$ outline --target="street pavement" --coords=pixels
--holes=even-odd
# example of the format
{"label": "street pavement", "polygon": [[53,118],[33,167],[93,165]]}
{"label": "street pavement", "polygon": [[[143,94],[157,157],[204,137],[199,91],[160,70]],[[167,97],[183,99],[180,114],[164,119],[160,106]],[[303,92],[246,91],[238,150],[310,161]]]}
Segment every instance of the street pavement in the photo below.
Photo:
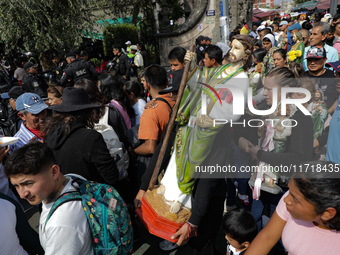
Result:
{"label": "street pavement", "polygon": [[[186,245],[169,252],[163,251],[158,247],[159,243],[164,240],[149,233],[142,223],[136,217],[137,227],[136,231],[138,232],[136,240],[134,242],[134,255],[188,255],[193,254],[193,251],[189,245]],[[25,212],[29,219],[29,222],[32,228],[34,228],[38,233],[39,229],[39,220],[40,214],[39,214],[37,206],[31,206],[24,201],[20,201],[24,203]],[[222,254],[226,254],[226,243],[224,237],[223,231],[221,228],[217,236],[216,245],[218,251]]]}

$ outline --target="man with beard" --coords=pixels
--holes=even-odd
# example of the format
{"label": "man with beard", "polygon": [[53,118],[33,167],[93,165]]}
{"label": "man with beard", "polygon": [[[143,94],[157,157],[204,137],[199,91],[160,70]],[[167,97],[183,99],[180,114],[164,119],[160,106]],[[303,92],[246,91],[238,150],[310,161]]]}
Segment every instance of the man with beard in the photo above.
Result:
{"label": "man with beard", "polygon": [[18,112],[18,116],[24,121],[21,125],[20,130],[13,136],[19,138],[18,142],[14,144],[10,145],[10,153],[28,143],[32,140],[36,139],[37,141],[42,140],[42,135],[40,131],[42,124],[43,124],[47,114],[47,109],[48,107],[37,94],[31,93],[24,93],[16,99],[16,109]]}

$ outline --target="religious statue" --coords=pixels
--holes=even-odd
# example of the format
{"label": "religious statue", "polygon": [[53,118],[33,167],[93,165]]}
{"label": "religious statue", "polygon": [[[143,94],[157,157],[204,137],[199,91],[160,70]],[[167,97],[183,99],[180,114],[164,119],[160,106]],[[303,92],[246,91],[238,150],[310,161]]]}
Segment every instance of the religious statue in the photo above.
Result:
{"label": "religious statue", "polygon": [[291,49],[288,53],[288,63],[292,62],[301,63],[302,63],[303,59],[303,55],[305,46],[303,42],[303,38],[301,32],[295,32],[293,35],[293,40],[295,43],[291,48]]}
{"label": "religious statue", "polygon": [[313,138],[316,139],[323,134],[324,126],[326,120],[328,116],[328,110],[327,106],[323,100],[322,101],[322,96],[320,92],[317,90],[312,101],[308,106],[308,110],[310,111],[312,115],[313,125]]}
{"label": "religious statue", "polygon": [[[154,206],[148,199],[153,198],[165,202],[165,206],[155,205],[157,214],[162,211],[162,216],[178,223],[186,223],[192,215],[185,212],[190,212],[199,196],[209,197],[206,189],[199,185],[203,179],[198,180],[202,173],[195,169],[201,166],[207,166],[218,163],[225,164],[226,154],[227,149],[215,150],[216,144],[227,147],[231,133],[230,126],[213,124],[215,119],[222,119],[236,122],[242,116],[233,114],[234,96],[232,92],[237,91],[243,94],[245,106],[249,85],[249,79],[243,68],[245,64],[249,64],[250,57],[252,52],[252,42],[246,35],[237,35],[232,38],[231,49],[229,53],[229,64],[211,68],[196,66],[190,72],[177,114],[176,138],[172,147],[171,157],[159,187],[145,193],[145,197],[153,208]],[[173,235],[181,240],[187,237],[188,227],[184,225]],[[205,206],[205,210],[210,211],[209,202]],[[195,197],[193,201],[192,194],[195,189]],[[168,208],[168,213],[160,208]],[[161,195],[162,199],[154,198]],[[218,161],[216,155],[222,160]],[[195,214],[195,210],[190,213]],[[219,212],[215,209],[218,216]]]}
{"label": "religious statue", "polygon": [[195,71],[200,73],[198,81],[202,81],[203,84],[208,84],[214,88],[218,84],[224,84],[224,88],[216,90],[222,100],[222,105],[218,104],[214,104],[214,100],[210,99],[207,103],[207,114],[202,114],[201,107],[202,90],[198,88],[203,86],[197,82],[191,86],[192,82],[190,80],[186,89],[191,90],[186,98],[182,98],[182,103],[178,113],[179,126],[172,156],[160,188],[159,193],[164,195],[165,201],[169,201],[171,205],[170,212],[177,213],[181,207],[191,209],[191,193],[198,175],[195,172],[195,167],[199,165],[205,160],[212,148],[215,137],[221,129],[221,126],[214,127],[214,119],[224,119],[236,121],[240,116],[234,116],[231,112],[233,101],[228,86],[237,86],[246,96],[249,83],[247,75],[243,69],[244,61],[249,59],[251,47],[251,43],[242,36],[236,36],[232,42],[229,59],[230,64],[221,66],[214,68],[205,68]]}

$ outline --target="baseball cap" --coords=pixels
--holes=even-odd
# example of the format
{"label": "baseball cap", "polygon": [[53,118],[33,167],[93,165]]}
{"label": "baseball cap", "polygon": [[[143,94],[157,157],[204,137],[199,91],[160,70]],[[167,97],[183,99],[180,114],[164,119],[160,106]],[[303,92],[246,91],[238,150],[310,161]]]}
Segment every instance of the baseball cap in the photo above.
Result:
{"label": "baseball cap", "polygon": [[131,45],[130,48],[132,50],[137,50],[137,46],[135,45]]}
{"label": "baseball cap", "polygon": [[128,41],[124,44],[128,45],[131,45],[131,41]]}
{"label": "baseball cap", "polygon": [[73,58],[77,57],[76,56],[76,53],[73,51],[71,51],[66,54],[66,58],[72,57]]}
{"label": "baseball cap", "polygon": [[264,25],[260,25],[257,29],[259,31],[260,31],[266,28]]}
{"label": "baseball cap", "polygon": [[19,112],[21,110],[25,110],[33,114],[37,114],[44,110],[45,109],[49,108],[48,107],[37,94],[31,93],[25,93],[23,94],[17,98],[16,103],[16,108]]}
{"label": "baseball cap", "polygon": [[31,62],[26,62],[23,66],[23,68],[25,71],[30,68],[33,67],[37,68],[38,66],[38,64],[34,64]]}
{"label": "baseball cap", "polygon": [[89,55],[87,51],[83,50],[85,51],[81,51],[80,56],[79,54],[80,57],[87,56]]}
{"label": "baseball cap", "polygon": [[180,69],[175,71],[170,74],[169,85],[168,87],[158,92],[160,95],[165,94],[172,92],[178,91],[180,86],[181,80],[183,75],[184,69]]}
{"label": "baseball cap", "polygon": [[306,59],[311,58],[326,58],[326,52],[324,48],[323,47],[313,46],[308,50]]}
{"label": "baseball cap", "polygon": [[16,86],[12,87],[9,91],[10,92],[4,93],[1,94],[1,98],[6,99],[7,99],[11,98],[16,99],[21,95],[26,92],[25,91],[21,86]]}
{"label": "baseball cap", "polygon": [[280,22],[279,26],[286,25],[288,25],[288,22],[284,20]]}
{"label": "baseball cap", "polygon": [[334,62],[326,63],[325,66],[330,67],[332,67],[336,72],[340,72],[340,61],[336,61]]}
{"label": "baseball cap", "polygon": [[288,27],[288,31],[291,31],[296,29],[301,30],[301,25],[298,23],[294,23],[292,26]]}

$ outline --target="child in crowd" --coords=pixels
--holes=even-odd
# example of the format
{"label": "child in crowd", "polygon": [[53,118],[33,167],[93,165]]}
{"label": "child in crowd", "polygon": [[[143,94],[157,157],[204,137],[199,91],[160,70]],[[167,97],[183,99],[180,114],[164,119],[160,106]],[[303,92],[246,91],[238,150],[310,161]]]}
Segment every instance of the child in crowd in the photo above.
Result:
{"label": "child in crowd", "polygon": [[227,255],[243,255],[250,244],[256,236],[258,231],[256,222],[254,218],[251,213],[242,208],[237,208],[226,213],[223,218],[222,222],[222,226],[225,232],[225,237],[228,243],[227,248]]}

